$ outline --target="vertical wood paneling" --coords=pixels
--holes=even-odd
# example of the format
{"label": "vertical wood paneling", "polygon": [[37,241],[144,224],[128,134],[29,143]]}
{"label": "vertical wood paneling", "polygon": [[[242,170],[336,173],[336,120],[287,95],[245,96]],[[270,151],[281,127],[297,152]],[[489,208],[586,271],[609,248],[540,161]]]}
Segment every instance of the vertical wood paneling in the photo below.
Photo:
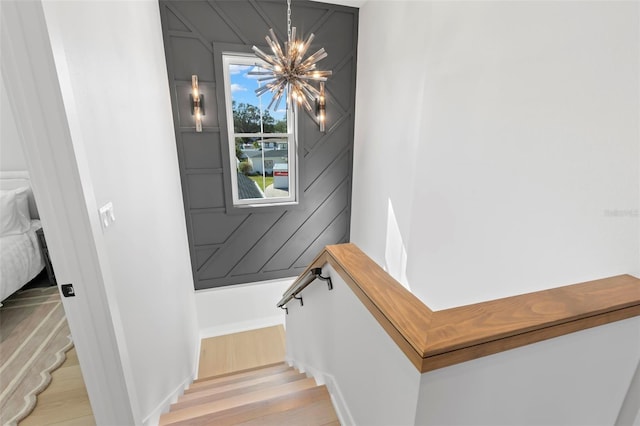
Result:
{"label": "vertical wood paneling", "polygon": [[[327,85],[328,96],[327,133],[320,133],[312,117],[304,112],[299,114],[298,123],[300,203],[295,206],[241,209],[228,205],[231,167],[227,158],[226,121],[224,106],[220,104],[224,88],[223,81],[216,81],[221,65],[215,45],[240,45],[245,50],[253,44],[265,46],[264,36],[271,27],[281,39],[286,38],[286,0],[244,0],[208,1],[160,0],[160,8],[178,152],[194,277],[196,289],[200,289],[297,275],[324,245],[349,241],[349,234],[355,90],[358,9],[307,1],[292,1],[293,23],[304,35],[314,31],[316,38],[310,51],[324,46],[330,56],[321,62],[321,69],[332,69],[334,73]],[[198,73],[201,90],[205,97],[204,132],[195,134],[189,103],[190,76]]]}
{"label": "vertical wood paneling", "polygon": [[182,139],[184,150],[184,164],[185,168],[190,170],[197,169],[222,169],[222,158],[220,150],[220,135],[209,133],[193,133],[189,132],[182,135]]}

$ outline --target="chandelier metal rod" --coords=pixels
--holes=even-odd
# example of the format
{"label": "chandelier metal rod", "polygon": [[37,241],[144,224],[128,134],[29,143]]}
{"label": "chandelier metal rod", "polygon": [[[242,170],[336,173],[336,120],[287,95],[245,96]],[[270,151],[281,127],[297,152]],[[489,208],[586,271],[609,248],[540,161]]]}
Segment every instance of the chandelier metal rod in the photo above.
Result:
{"label": "chandelier metal rod", "polygon": [[317,102],[320,91],[310,83],[323,83],[327,81],[327,77],[332,75],[332,71],[322,71],[317,69],[317,63],[328,55],[322,47],[306,58],[307,52],[315,36],[311,33],[306,40],[297,40],[296,27],[292,26],[291,0],[287,0],[287,40],[282,46],[273,29],[269,30],[265,39],[273,54],[267,54],[256,46],[252,48],[257,57],[264,61],[259,70],[249,72],[249,75],[257,76],[259,82],[264,82],[264,85],[256,90],[256,95],[260,96],[270,91],[273,97],[267,109],[271,108],[275,103],[275,110],[279,106],[281,97],[286,93],[288,107],[292,107],[294,101],[303,106],[307,111],[312,112],[311,104]]}
{"label": "chandelier metal rod", "polygon": [[291,29],[291,0],[287,0],[287,29],[288,43],[291,43],[291,38],[292,40],[291,34],[292,30]]}

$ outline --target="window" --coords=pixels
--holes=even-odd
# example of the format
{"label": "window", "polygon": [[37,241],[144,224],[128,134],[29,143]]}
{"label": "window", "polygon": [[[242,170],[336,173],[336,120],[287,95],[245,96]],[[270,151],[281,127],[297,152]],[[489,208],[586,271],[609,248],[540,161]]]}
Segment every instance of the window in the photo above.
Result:
{"label": "window", "polygon": [[286,93],[275,111],[267,108],[272,100],[272,94],[268,92],[259,97],[254,92],[262,83],[257,76],[248,75],[249,71],[266,71],[259,66],[264,63],[252,55],[223,54],[225,93],[229,139],[230,164],[232,187],[233,204],[240,207],[259,206],[297,202],[297,150],[295,144],[294,124],[293,114],[286,104]]}

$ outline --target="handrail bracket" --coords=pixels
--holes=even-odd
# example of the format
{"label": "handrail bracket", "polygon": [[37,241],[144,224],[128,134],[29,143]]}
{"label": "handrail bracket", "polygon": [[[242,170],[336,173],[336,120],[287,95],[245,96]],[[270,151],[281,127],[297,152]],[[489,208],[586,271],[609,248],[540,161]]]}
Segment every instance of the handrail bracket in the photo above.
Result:
{"label": "handrail bracket", "polygon": [[311,271],[315,276],[315,278],[327,281],[329,291],[333,289],[333,287],[330,275],[326,277],[322,276],[322,268],[318,267],[319,268],[312,268]]}
{"label": "handrail bracket", "polygon": [[317,278],[326,282],[329,290],[333,290],[333,285],[330,276],[322,276],[322,268],[319,267],[310,269],[308,274],[302,279],[297,280],[291,288],[283,295],[282,299],[278,302],[277,307],[284,309],[288,313],[286,305],[290,300],[295,299],[300,301],[300,305],[304,307],[304,303],[302,297],[297,296],[311,283]]}

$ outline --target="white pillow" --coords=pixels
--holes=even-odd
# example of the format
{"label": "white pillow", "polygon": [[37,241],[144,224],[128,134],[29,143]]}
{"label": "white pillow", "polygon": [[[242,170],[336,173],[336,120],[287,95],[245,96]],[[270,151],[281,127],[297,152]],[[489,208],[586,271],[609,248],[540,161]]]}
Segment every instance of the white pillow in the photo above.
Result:
{"label": "white pillow", "polygon": [[27,196],[28,194],[28,188],[20,188],[11,190],[0,190],[0,236],[15,235],[22,234],[30,229],[30,221]]}
{"label": "white pillow", "polygon": [[28,224],[31,221],[29,209],[29,202],[28,198],[30,191],[30,187],[21,187],[13,190],[16,195],[16,203],[18,211],[18,214],[20,214],[23,220],[26,220]]}

